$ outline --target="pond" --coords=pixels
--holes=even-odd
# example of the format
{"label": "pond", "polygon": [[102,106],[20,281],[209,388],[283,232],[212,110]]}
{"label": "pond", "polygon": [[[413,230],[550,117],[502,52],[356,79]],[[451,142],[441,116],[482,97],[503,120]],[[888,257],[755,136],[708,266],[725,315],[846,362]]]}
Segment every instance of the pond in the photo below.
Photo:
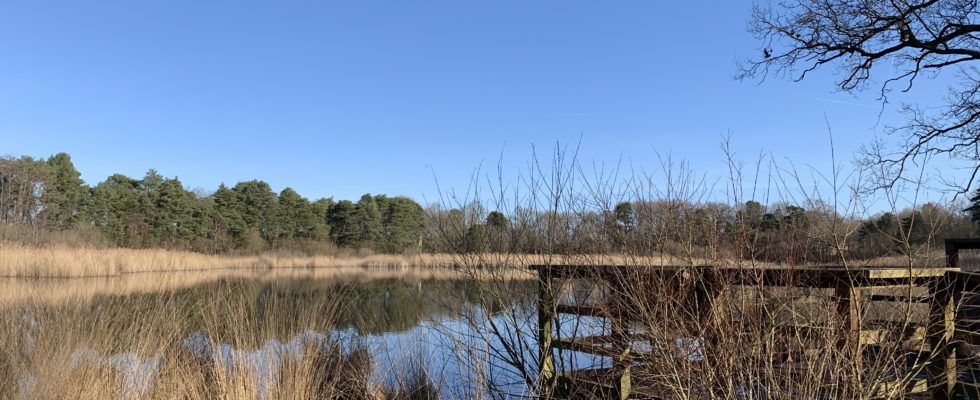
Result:
{"label": "pond", "polygon": [[[508,397],[524,394],[536,360],[536,281],[524,279],[481,279],[461,274],[352,269],[346,270],[243,271],[133,274],[120,277],[34,280],[12,279],[0,281],[0,336],[0,398],[171,398],[178,392],[199,394],[188,397],[257,398],[305,397],[312,390],[364,390],[366,398],[386,397],[424,381],[443,398]],[[350,371],[363,372],[365,383],[350,387]],[[324,389],[326,380],[334,386]]]}

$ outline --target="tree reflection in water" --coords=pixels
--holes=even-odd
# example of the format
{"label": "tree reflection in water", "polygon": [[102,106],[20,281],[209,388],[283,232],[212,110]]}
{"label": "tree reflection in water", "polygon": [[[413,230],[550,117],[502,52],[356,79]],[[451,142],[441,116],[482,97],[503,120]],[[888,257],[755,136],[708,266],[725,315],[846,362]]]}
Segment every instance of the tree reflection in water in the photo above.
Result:
{"label": "tree reflection in water", "polygon": [[[472,335],[475,318],[486,317],[486,303],[479,298],[486,286],[466,279],[358,278],[307,279],[303,278],[257,279],[236,276],[182,288],[136,293],[100,293],[74,301],[47,302],[33,298],[23,301],[6,301],[0,310],[4,325],[0,332],[8,346],[0,354],[0,378],[18,385],[7,385],[3,396],[42,390],[46,382],[55,382],[45,371],[68,368],[71,376],[81,369],[99,368],[112,378],[121,396],[132,398],[153,392],[154,380],[168,378],[168,364],[182,357],[210,357],[225,368],[254,371],[256,390],[265,398],[273,386],[281,364],[311,347],[325,349],[340,345],[344,354],[370,353],[372,380],[396,389],[418,379],[432,379],[446,396],[476,390],[475,382],[461,382],[466,366],[461,367],[458,336]],[[533,282],[514,282],[517,291],[532,295]],[[30,293],[35,282],[22,280],[23,292]],[[516,303],[530,304],[528,299],[514,299]]]}

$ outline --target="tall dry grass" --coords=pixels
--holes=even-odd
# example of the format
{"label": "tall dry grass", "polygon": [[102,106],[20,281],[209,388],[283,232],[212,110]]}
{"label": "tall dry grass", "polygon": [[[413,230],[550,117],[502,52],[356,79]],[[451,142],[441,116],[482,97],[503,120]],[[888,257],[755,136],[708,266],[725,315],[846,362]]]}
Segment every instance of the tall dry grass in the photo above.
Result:
{"label": "tall dry grass", "polygon": [[307,256],[273,253],[255,256],[208,255],[194,252],[158,249],[92,248],[59,245],[39,247],[10,242],[0,242],[0,277],[105,277],[148,272],[190,272],[235,269],[263,270],[368,268],[377,269],[429,270],[442,269],[456,270],[489,267],[520,270],[534,264],[550,263],[571,264],[594,262],[620,263],[641,261],[649,265],[665,265],[689,260],[665,256],[634,256],[611,254],[476,254],[463,257],[452,254],[433,254],[397,255],[383,254],[316,256]]}
{"label": "tall dry grass", "polygon": [[[429,380],[417,381],[415,385],[387,387],[369,378],[374,364],[371,354],[353,338],[333,333],[339,316],[351,304],[342,284],[335,290],[319,291],[315,297],[295,293],[277,283],[225,278],[190,291],[170,288],[167,283],[147,294],[106,294],[56,302],[0,299],[0,398],[74,399],[431,399],[439,393]],[[403,371],[403,376],[418,376],[418,371]]]}
{"label": "tall dry grass", "polygon": [[[557,147],[551,160],[533,159],[519,177],[487,176],[478,171],[464,193],[441,193],[442,208],[463,210],[462,218],[445,220],[437,229],[450,243],[486,216],[486,208],[471,205],[478,200],[510,215],[528,217],[511,222],[513,237],[537,235],[540,247],[557,249],[551,260],[560,261],[566,252],[604,254],[612,250],[604,239],[589,247],[589,237],[621,234],[619,265],[630,267],[612,283],[605,274],[558,282],[543,282],[539,296],[563,299],[566,305],[581,305],[601,317],[561,315],[553,304],[549,311],[558,317],[540,319],[534,309],[545,304],[509,305],[513,294],[499,289],[507,277],[471,267],[486,290],[481,309],[468,317],[469,329],[478,333],[458,338],[459,358],[475,360],[470,367],[490,392],[505,396],[595,398],[608,398],[616,393],[583,391],[571,393],[555,377],[582,384],[591,379],[607,384],[619,380],[616,369],[632,368],[634,398],[654,391],[657,398],[686,399],[921,398],[929,368],[940,363],[941,352],[930,352],[920,332],[935,329],[925,318],[929,302],[922,300],[921,286],[896,285],[889,301],[870,301],[877,293],[865,290],[853,315],[841,315],[842,295],[832,289],[779,287],[778,282],[725,280],[709,282],[690,265],[702,264],[754,272],[774,266],[761,260],[787,260],[786,275],[772,274],[778,281],[793,282],[795,268],[818,263],[847,271],[884,264],[908,268],[943,265],[943,254],[933,246],[943,221],[929,221],[928,232],[913,234],[913,226],[900,226],[888,241],[895,244],[887,255],[871,260],[853,259],[851,246],[862,236],[860,223],[884,208],[893,214],[921,206],[927,181],[911,176],[898,187],[869,195],[862,171],[843,171],[831,150],[831,171],[801,171],[768,155],[748,164],[737,160],[729,142],[721,146],[727,161],[728,177],[708,177],[659,153],[654,168],[609,169],[580,162],[576,149]],[[748,203],[794,205],[808,210],[806,227],[791,227],[772,233],[753,225],[747,210]],[[543,353],[539,349],[542,324],[553,324],[552,340],[588,339],[586,343],[608,348],[628,342],[635,351],[625,357],[594,356],[567,349]],[[855,320],[874,328],[877,343],[865,343],[846,327]],[[494,255],[458,254],[460,266],[493,262]],[[601,270],[611,264],[598,257],[581,257],[576,264]],[[645,206],[625,219],[617,218],[617,206],[626,202]],[[678,273],[666,280],[648,272],[670,263]],[[711,209],[730,210],[730,218],[713,220]],[[668,262],[652,263],[638,255],[660,254]],[[545,369],[547,358],[555,359],[557,376]],[[628,321],[617,326],[602,315]],[[594,375],[572,373],[580,369],[593,369]]]}
{"label": "tall dry grass", "polygon": [[423,254],[414,256],[382,255],[350,256],[299,256],[274,254],[257,256],[233,256],[209,255],[193,252],[155,249],[91,248],[58,245],[39,247],[7,242],[0,244],[0,276],[13,277],[77,277],[114,276],[131,273],[150,272],[202,271],[224,269],[332,268],[343,267],[371,267],[404,268],[437,265],[449,266],[451,261],[444,256]]}

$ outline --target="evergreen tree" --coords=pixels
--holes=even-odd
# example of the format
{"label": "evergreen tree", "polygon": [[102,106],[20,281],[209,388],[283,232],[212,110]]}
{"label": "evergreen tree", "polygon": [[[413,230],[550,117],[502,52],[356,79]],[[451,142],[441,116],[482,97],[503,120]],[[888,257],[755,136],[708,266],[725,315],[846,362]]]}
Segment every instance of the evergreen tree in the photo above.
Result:
{"label": "evergreen tree", "polygon": [[784,216],[783,217],[783,223],[789,226],[797,229],[804,230],[808,228],[810,224],[809,218],[806,213],[805,209],[801,207],[791,205],[791,206],[786,207]]}
{"label": "evergreen tree", "polygon": [[320,236],[323,238],[330,238],[330,226],[328,220],[328,216],[331,209],[335,203],[332,198],[321,198],[311,203],[311,210],[320,225]]}
{"label": "evergreen tree", "polygon": [[165,179],[158,184],[154,183],[156,189],[150,193],[151,199],[152,217],[150,221],[151,230],[149,237],[145,239],[152,245],[162,244],[167,247],[180,247],[193,239],[192,204],[192,195],[185,190],[178,179]]}
{"label": "evergreen tree", "polygon": [[215,209],[213,197],[201,197],[193,196],[191,204],[190,217],[184,227],[189,236],[187,239],[189,243],[189,247],[194,250],[211,252],[227,250],[228,249],[217,247],[218,226],[217,222],[219,218]]}
{"label": "evergreen tree", "polygon": [[486,225],[490,228],[500,230],[507,229],[509,225],[509,221],[507,217],[502,213],[498,211],[491,211],[487,216],[486,221]]}
{"label": "evergreen tree", "polygon": [[278,206],[276,210],[276,216],[273,230],[275,231],[272,237],[276,239],[294,239],[299,228],[300,220],[305,207],[303,198],[296,192],[292,189],[287,187],[278,194]]}
{"label": "evergreen tree", "polygon": [[358,226],[355,220],[355,215],[356,206],[350,200],[342,200],[333,205],[328,215],[328,222],[330,226],[331,237],[336,245],[344,247],[354,247],[359,245],[359,233]]}
{"label": "evergreen tree", "polygon": [[902,229],[902,233],[906,236],[909,243],[913,245],[920,245],[925,243],[929,238],[931,230],[921,211],[917,210],[913,210],[909,215],[902,219],[901,223]]}
{"label": "evergreen tree", "polygon": [[464,243],[465,251],[469,253],[477,253],[489,251],[489,236],[485,224],[475,224],[469,227],[464,238]]}
{"label": "evergreen tree", "polygon": [[[508,232],[510,224],[509,220],[502,212],[496,211],[492,211],[487,216],[485,223],[489,236],[491,250],[496,251],[505,251],[508,244]],[[579,236],[583,236],[580,230],[579,232],[578,231]],[[581,227],[584,228],[587,223],[586,223]]]}
{"label": "evergreen tree", "polygon": [[757,229],[762,226],[765,215],[765,208],[761,203],[751,200],[746,202],[743,209],[740,214],[742,224],[748,228]]}
{"label": "evergreen tree", "polygon": [[775,230],[780,228],[781,223],[781,219],[776,215],[772,213],[764,213],[760,226],[762,230]]}
{"label": "evergreen tree", "polygon": [[328,219],[329,210],[333,207],[334,203],[333,198],[321,198],[311,203],[310,206],[312,217],[311,223],[315,225],[315,238],[318,240],[330,240],[331,236],[330,227]]}
{"label": "evergreen tree", "polygon": [[109,177],[91,190],[92,202],[90,207],[89,216],[95,226],[113,243],[119,246],[136,247],[142,244],[140,235],[146,231],[146,219],[140,211],[140,198],[142,189],[140,181],[135,180],[120,174],[116,174]]}
{"label": "evergreen tree", "polygon": [[222,183],[217,190],[212,196],[217,217],[218,231],[227,235],[232,241],[232,247],[239,248],[244,248],[248,243],[248,225],[243,217],[242,206],[238,199],[237,194]]}
{"label": "evergreen tree", "polygon": [[167,179],[161,175],[157,170],[150,168],[147,172],[141,182],[142,189],[147,193],[156,192],[164,182]]}
{"label": "evergreen tree", "polygon": [[290,188],[286,188],[279,194],[278,219],[279,237],[285,239],[294,239],[317,240],[325,237],[326,231],[323,217],[317,214],[315,209],[309,201]]}
{"label": "evergreen tree", "polygon": [[621,229],[626,232],[631,231],[636,227],[637,221],[636,214],[633,205],[628,202],[624,202],[617,204],[614,210],[615,218]]}
{"label": "evergreen tree", "polygon": [[418,250],[425,228],[425,218],[424,211],[419,204],[407,197],[400,197],[388,198],[384,196],[377,196],[376,202],[382,210],[383,216],[382,228],[384,240],[383,250],[398,253],[414,248]]}
{"label": "evergreen tree", "polygon": [[263,239],[270,242],[274,233],[272,232],[277,203],[277,195],[266,182],[255,180],[245,182],[241,182],[235,185],[232,189],[235,193],[241,208],[242,216],[248,228],[259,232]]}
{"label": "evergreen tree", "polygon": [[373,197],[369,194],[365,194],[360,198],[356,204],[354,218],[358,233],[357,244],[362,247],[379,248],[382,239],[381,213]]}
{"label": "evergreen tree", "polygon": [[976,233],[980,236],[980,189],[978,189],[975,195],[970,200],[970,206],[965,211],[970,213],[971,220],[976,226]]}
{"label": "evergreen tree", "polygon": [[62,229],[70,228],[78,222],[88,194],[88,189],[80,177],[80,173],[75,168],[69,155],[65,153],[59,153],[47,159],[48,173],[44,192],[45,202],[44,209],[45,219],[48,225]]}

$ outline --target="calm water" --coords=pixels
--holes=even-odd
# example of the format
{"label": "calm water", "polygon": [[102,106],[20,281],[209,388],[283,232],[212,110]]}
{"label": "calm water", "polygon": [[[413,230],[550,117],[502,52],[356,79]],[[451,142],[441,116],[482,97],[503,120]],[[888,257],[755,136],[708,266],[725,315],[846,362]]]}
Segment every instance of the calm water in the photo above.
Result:
{"label": "calm water", "polygon": [[[351,274],[322,274],[302,272],[278,275],[237,273],[233,276],[154,274],[114,278],[0,282],[3,320],[20,328],[3,331],[9,345],[41,364],[43,357],[64,359],[72,369],[105,364],[116,370],[128,397],[138,398],[150,388],[164,356],[155,350],[172,342],[193,352],[214,354],[229,364],[251,365],[264,376],[275,376],[279,360],[309,342],[332,341],[351,349],[366,349],[372,356],[371,380],[391,385],[411,371],[424,368],[446,398],[467,398],[478,392],[486,392],[490,380],[503,398],[524,393],[524,380],[513,360],[523,358],[530,364],[536,357],[534,344],[536,283],[518,280],[493,282],[447,277],[432,277],[363,271]],[[29,392],[43,381],[36,372],[14,372],[20,397],[29,397]],[[271,383],[257,382],[260,389]]]}

